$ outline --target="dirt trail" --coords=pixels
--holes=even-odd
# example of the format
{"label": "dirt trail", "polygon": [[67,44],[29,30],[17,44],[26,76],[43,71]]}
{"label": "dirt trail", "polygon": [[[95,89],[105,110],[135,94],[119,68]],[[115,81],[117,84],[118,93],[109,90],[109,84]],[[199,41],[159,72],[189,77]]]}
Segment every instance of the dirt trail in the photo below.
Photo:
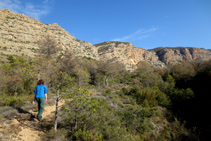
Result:
{"label": "dirt trail", "polygon": [[[13,134],[11,135],[9,140],[14,141],[39,141],[41,140],[40,135],[43,135],[45,131],[41,131],[41,126],[42,122],[41,120],[41,124],[37,119],[33,118],[33,120],[16,120],[18,119],[13,120],[11,124],[14,124],[17,128],[17,126],[22,130],[15,135]],[[51,106],[46,106],[44,111],[42,115],[43,117],[43,121],[48,122],[48,123],[54,121],[55,109],[55,105]],[[60,108],[65,104],[65,100],[60,100],[59,103],[59,108]],[[38,113],[36,112],[28,111],[33,115],[35,115]]]}

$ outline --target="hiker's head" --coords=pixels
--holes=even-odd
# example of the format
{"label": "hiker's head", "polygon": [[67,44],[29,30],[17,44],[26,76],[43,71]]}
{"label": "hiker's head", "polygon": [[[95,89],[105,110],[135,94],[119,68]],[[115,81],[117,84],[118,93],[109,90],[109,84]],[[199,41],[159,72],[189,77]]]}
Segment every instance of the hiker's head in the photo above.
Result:
{"label": "hiker's head", "polygon": [[44,81],[42,79],[38,81],[37,84],[37,85],[41,85],[42,83],[44,86]]}

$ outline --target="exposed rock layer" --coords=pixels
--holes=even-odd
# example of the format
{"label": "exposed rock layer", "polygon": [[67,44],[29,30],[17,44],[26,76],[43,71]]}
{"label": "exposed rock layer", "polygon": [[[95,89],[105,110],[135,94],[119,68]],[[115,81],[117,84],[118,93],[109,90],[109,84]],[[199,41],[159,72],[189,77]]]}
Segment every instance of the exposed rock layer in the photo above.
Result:
{"label": "exposed rock layer", "polygon": [[37,20],[29,17],[22,14],[12,12],[6,9],[2,9],[0,12],[0,47],[1,57],[7,57],[8,55],[12,55],[27,56],[32,57],[36,56],[38,50],[38,46],[37,41],[42,38],[48,34],[52,36],[57,40],[64,52],[70,52],[76,55],[89,57],[97,60],[112,61],[114,62],[119,61],[126,65],[126,69],[130,70],[134,69],[136,65],[141,61],[146,61],[150,62],[153,66],[158,67],[164,67],[166,64],[175,63],[179,61],[187,61],[197,59],[207,60],[211,59],[211,51],[203,49],[195,48],[186,48],[182,47],[178,48],[157,48],[150,50],[145,49],[133,46],[131,43],[117,42],[106,42],[93,45],[87,42],[79,40],[72,36],[66,31],[56,23],[52,24],[44,24]]}
{"label": "exposed rock layer", "polygon": [[37,20],[24,15],[19,13],[14,13],[6,9],[2,9],[1,11],[0,9],[0,47],[2,54],[6,54],[6,55],[10,54],[23,55],[32,56],[32,57],[36,55],[36,51],[38,48],[37,41],[47,35],[50,35],[54,37],[58,42],[64,51],[69,52],[71,52],[76,55],[80,55],[93,58],[98,59],[97,49],[90,43],[83,41],[79,40],[72,36],[66,31],[56,23],[52,24],[44,24]]}
{"label": "exposed rock layer", "polygon": [[132,46],[132,44],[131,43],[115,42],[105,42],[103,43],[98,44],[94,45],[98,48],[98,52],[100,60],[104,60],[119,61],[125,64],[127,69],[130,70],[134,69],[135,66],[141,61],[146,61],[150,62],[153,66],[160,67],[162,67],[166,65],[158,59],[160,58],[156,55],[156,52],[150,51],[145,49]]}
{"label": "exposed rock layer", "polygon": [[211,52],[205,49],[194,48],[190,47],[185,48],[183,47],[179,47],[175,48],[158,48],[151,50],[154,51],[155,51],[157,55],[158,56],[160,61],[164,62],[166,64],[179,62],[177,61],[189,61],[199,59],[206,60],[210,60],[211,58]]}

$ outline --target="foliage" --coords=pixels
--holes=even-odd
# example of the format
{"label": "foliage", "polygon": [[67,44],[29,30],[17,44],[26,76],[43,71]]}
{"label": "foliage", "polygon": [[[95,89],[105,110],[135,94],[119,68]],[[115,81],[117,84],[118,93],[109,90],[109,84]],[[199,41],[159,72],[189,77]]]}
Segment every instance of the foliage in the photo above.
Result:
{"label": "foliage", "polygon": [[[72,135],[71,134],[72,138],[83,139],[81,138],[86,138],[86,140],[89,138],[91,138],[91,133],[87,130],[86,129],[86,121],[91,118],[92,114],[96,112],[96,108],[99,104],[99,102],[94,99],[91,99],[89,96],[89,91],[79,86],[76,86],[73,91],[69,93],[69,94],[65,96],[68,97],[72,99],[68,104],[68,107],[64,108],[63,111],[67,116],[66,117],[66,121],[70,122],[71,124],[71,129],[73,134]],[[82,130],[83,128],[83,132]]]}
{"label": "foliage", "polygon": [[19,57],[10,56],[8,57],[9,63],[2,64],[2,68],[3,72],[7,78],[4,82],[6,89],[5,89],[8,94],[12,95],[16,93],[20,94],[24,94],[25,93],[29,94],[33,93],[33,90],[36,79],[37,72],[34,65],[25,63],[25,61],[24,59]]}
{"label": "foliage", "polygon": [[40,55],[41,53],[44,57],[45,58],[49,59],[53,58],[53,56],[59,52],[61,48],[60,48],[58,43],[56,39],[50,35],[46,35],[43,39],[38,40],[38,44],[40,48]]}
{"label": "foliage", "polygon": [[61,48],[56,39],[50,35],[45,35],[47,36],[43,36],[45,37],[43,38],[39,40],[38,39],[38,44],[40,48],[39,53],[43,55],[45,57],[43,58],[50,59],[54,57],[52,56],[55,56],[61,49]]}
{"label": "foliage", "polygon": [[142,104],[147,101],[147,102],[150,106],[154,106],[161,105],[159,106],[169,107],[171,104],[171,102],[168,96],[164,93],[157,89],[155,90],[147,88],[141,89],[138,87],[134,87],[129,90],[131,91],[125,90],[127,89],[122,89],[123,92],[127,95],[129,95],[136,99],[137,104]]}
{"label": "foliage", "polygon": [[[49,89],[54,93],[59,89],[63,97],[70,100],[63,109],[62,120],[58,125],[58,132],[65,130],[63,137],[69,140],[184,140],[197,139],[203,136],[207,139],[211,136],[206,132],[210,129],[211,122],[208,113],[210,105],[210,98],[209,91],[211,76],[211,65],[210,61],[204,62],[183,62],[170,66],[167,69],[157,70],[151,66],[148,62],[140,62],[135,70],[131,72],[126,71],[121,63],[115,63],[110,60],[106,62],[98,61],[88,58],[76,57],[72,55],[65,54],[64,56],[55,57],[58,51],[50,53],[44,57],[38,57],[32,60],[28,60],[15,56],[8,56],[8,62],[0,65],[0,106],[22,106],[26,100],[31,100],[27,97],[33,97],[33,90],[36,85],[36,81],[42,78]],[[192,130],[194,126],[202,135],[193,135]],[[53,47],[59,47],[55,40]],[[57,133],[53,136],[60,136]]]}
{"label": "foliage", "polygon": [[91,131],[87,130],[83,129],[85,130],[80,129],[74,133],[74,137],[75,135],[76,140],[102,140],[102,134],[98,134],[92,135]]}
{"label": "foliage", "polygon": [[0,106],[14,106],[14,107],[18,106],[22,106],[24,103],[25,98],[24,98],[20,96],[8,96],[5,94],[1,94],[0,97],[1,101],[0,99]]}

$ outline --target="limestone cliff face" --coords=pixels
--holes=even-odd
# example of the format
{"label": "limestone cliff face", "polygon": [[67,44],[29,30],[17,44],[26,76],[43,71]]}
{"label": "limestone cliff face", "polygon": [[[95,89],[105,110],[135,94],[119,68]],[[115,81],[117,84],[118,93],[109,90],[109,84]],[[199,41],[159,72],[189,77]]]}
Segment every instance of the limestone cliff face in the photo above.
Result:
{"label": "limestone cliff face", "polygon": [[160,58],[158,59],[166,64],[175,63],[182,61],[189,61],[198,59],[203,60],[210,60],[211,58],[211,52],[207,50],[203,49],[188,47],[189,48],[179,47],[177,48],[157,48],[150,51],[152,51],[156,52],[156,55]]}
{"label": "limestone cliff face", "polygon": [[106,42],[93,45],[87,42],[79,40],[72,36],[66,31],[56,23],[52,24],[44,24],[37,20],[24,15],[23,14],[15,13],[5,9],[0,10],[0,59],[5,58],[9,55],[13,55],[33,57],[36,56],[39,48],[37,42],[48,34],[52,36],[57,40],[64,52],[70,52],[78,56],[84,56],[92,58],[98,60],[110,61],[114,62],[119,61],[126,65],[127,70],[133,70],[140,61],[147,61],[156,67],[163,67],[167,64],[174,63],[181,61],[187,61],[196,59],[207,60],[211,60],[211,51],[203,49],[195,48],[158,48],[150,50],[145,49],[133,46],[131,43],[117,42]]}
{"label": "limestone cliff face", "polygon": [[126,65],[126,68],[129,70],[133,70],[137,64],[141,61],[146,61],[150,62],[153,66],[158,67],[162,67],[166,65],[158,59],[160,58],[156,55],[156,52],[152,52],[148,50],[142,48],[134,47],[131,43],[117,42],[106,42],[102,43],[93,45],[98,48],[98,52],[100,60],[108,60],[116,62],[114,61],[119,61]]}
{"label": "limestone cliff face", "polygon": [[38,48],[37,41],[42,38],[48,34],[54,37],[58,42],[61,46],[64,52],[71,52],[75,54],[76,55],[90,57],[95,59],[98,60],[98,56],[97,49],[90,43],[79,40],[72,36],[66,31],[56,23],[52,24],[44,24],[37,20],[24,15],[19,13],[15,13],[10,11],[6,9],[1,9],[0,12],[0,44],[1,56],[4,55],[16,54],[17,55],[34,57],[36,54]]}
{"label": "limestone cliff face", "polygon": [[98,44],[94,46],[98,48],[98,51],[100,60],[105,60],[118,61],[123,62],[126,66],[128,70],[131,70],[135,68],[136,64],[137,64],[141,61],[147,61],[155,67],[163,67],[168,64],[172,64],[177,63],[183,61],[189,61],[198,59],[203,60],[210,60],[211,58],[211,53],[209,50],[196,48],[187,48],[183,47],[171,48],[157,48],[150,50],[132,46],[132,44],[130,43],[116,42],[106,42]]}

